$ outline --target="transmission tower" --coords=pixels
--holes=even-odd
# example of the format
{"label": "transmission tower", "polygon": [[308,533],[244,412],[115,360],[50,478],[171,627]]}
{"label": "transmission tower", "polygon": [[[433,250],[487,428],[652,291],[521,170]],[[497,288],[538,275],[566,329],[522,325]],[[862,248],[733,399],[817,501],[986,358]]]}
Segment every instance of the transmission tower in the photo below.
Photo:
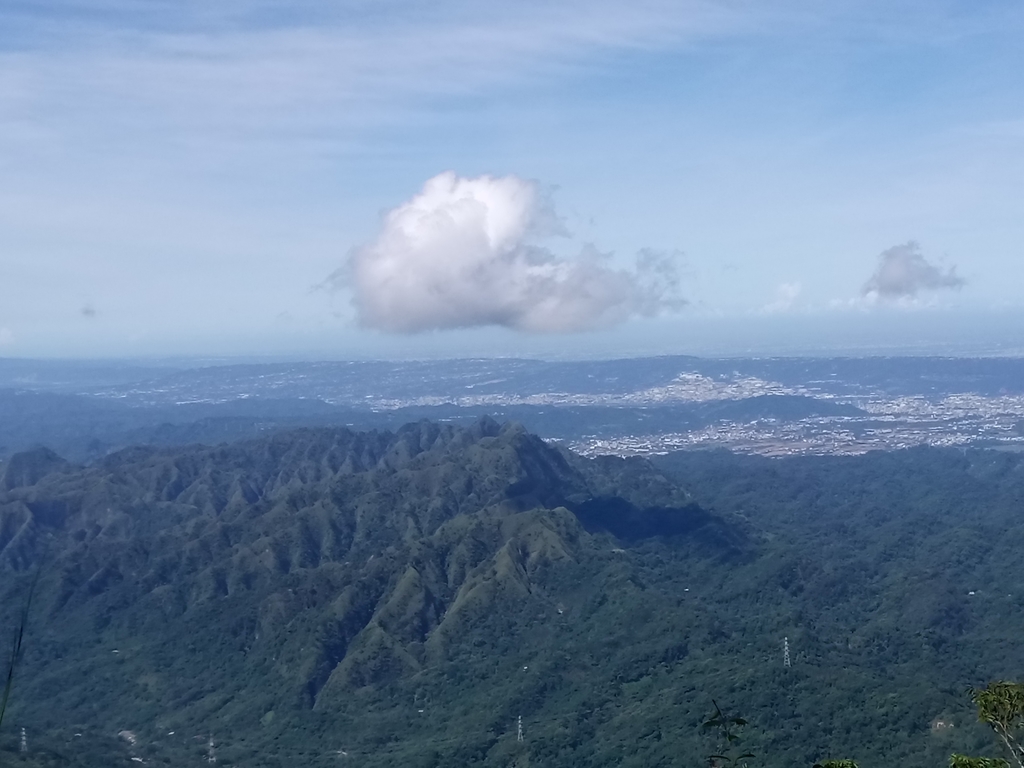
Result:
{"label": "transmission tower", "polygon": [[28,750],[27,741],[27,737],[26,728],[22,726],[20,733],[20,751],[25,754]]}
{"label": "transmission tower", "polygon": [[783,646],[784,666],[786,668],[791,668],[791,662],[790,649],[788,641],[788,637],[785,637]]}
{"label": "transmission tower", "polygon": [[522,743],[524,739],[523,734],[522,716],[521,715],[518,717],[517,732],[517,741]]}
{"label": "transmission tower", "polygon": [[208,747],[208,754],[207,761],[210,763],[216,763],[217,761],[215,750],[215,744],[212,733],[209,738]]}

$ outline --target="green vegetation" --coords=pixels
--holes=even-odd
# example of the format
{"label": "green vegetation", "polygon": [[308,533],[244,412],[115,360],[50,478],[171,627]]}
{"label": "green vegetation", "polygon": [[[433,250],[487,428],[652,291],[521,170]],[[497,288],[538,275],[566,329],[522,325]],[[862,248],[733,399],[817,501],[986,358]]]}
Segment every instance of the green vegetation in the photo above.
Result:
{"label": "green vegetation", "polygon": [[709,768],[724,768],[728,766],[737,766],[741,768],[746,768],[748,761],[755,758],[754,754],[742,746],[743,740],[739,732],[747,725],[747,721],[740,717],[728,716],[722,712],[717,703],[713,702],[714,712],[702,725],[703,729],[711,733],[718,741],[718,752],[707,756]]}
{"label": "green vegetation", "polygon": [[[1024,724],[1024,685],[996,680],[983,689],[971,689],[970,695],[977,708],[979,720],[989,725],[1018,767],[1024,766],[1024,750],[1016,734]],[[1005,760],[986,758],[972,758],[954,754],[950,763],[953,768],[989,768],[1009,765]]]}
{"label": "green vegetation", "polygon": [[[1002,743],[1011,754],[1016,764],[1021,765],[1022,749],[1014,733],[1024,726],[1024,685],[996,680],[983,689],[971,689],[970,696],[977,708],[979,719],[990,725]],[[717,733],[725,751],[731,752],[733,756],[726,754],[715,754],[708,757],[709,768],[720,768],[731,765],[747,765],[744,761],[755,756],[751,753],[735,754],[739,747],[740,739],[736,732],[748,723],[742,718],[725,716],[715,703],[715,713],[702,725],[706,729],[711,729]],[[952,754],[949,761],[950,768],[1009,768],[1009,763],[1002,758],[974,757]],[[854,760],[826,760],[815,764],[812,768],[859,768]]]}
{"label": "green vegetation", "polygon": [[[672,455],[658,460],[579,460],[518,429],[483,421],[467,429],[419,423],[390,434],[311,429],[218,448],[131,449],[84,468],[71,467],[43,450],[22,454],[4,466],[0,494],[0,632],[14,627],[44,548],[50,553],[33,602],[33,621],[0,742],[1,760],[17,758],[13,729],[28,727],[34,759],[65,765],[200,765],[213,749],[221,766],[392,766],[694,766],[714,760],[767,768],[820,765],[824,756],[852,756],[860,766],[933,766],[990,750],[993,730],[972,713],[965,686],[1020,676],[1024,627],[1024,535],[1018,523],[1024,491],[1024,457],[995,452],[917,451],[842,459],[773,461],[712,453]],[[782,638],[789,638],[793,665],[783,666]]]}
{"label": "green vegetation", "polygon": [[977,758],[954,754],[951,756],[949,764],[950,768],[1009,768],[1009,763],[1005,760],[993,758]]}

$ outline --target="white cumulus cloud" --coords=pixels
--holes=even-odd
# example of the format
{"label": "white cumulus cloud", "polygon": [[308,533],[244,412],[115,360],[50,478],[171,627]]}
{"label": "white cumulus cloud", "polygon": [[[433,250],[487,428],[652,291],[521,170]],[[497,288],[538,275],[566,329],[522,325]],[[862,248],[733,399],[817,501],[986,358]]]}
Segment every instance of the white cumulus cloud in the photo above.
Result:
{"label": "white cumulus cloud", "polygon": [[387,213],[375,240],[352,250],[347,264],[328,277],[327,286],[351,290],[358,321],[365,327],[401,333],[495,325],[528,332],[574,332],[609,326],[636,315],[650,316],[682,306],[673,258],[648,250],[640,253],[632,270],[614,268],[607,257],[589,246],[574,258],[561,258],[541,244],[547,239],[565,233],[550,201],[537,184],[514,176],[465,178],[448,171],[430,179],[416,196]]}

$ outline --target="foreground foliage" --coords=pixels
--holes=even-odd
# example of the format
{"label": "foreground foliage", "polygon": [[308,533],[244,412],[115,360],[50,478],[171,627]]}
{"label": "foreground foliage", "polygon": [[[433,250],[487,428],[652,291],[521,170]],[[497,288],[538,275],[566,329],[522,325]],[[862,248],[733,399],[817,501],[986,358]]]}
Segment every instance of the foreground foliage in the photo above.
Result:
{"label": "foreground foliage", "polygon": [[[1024,724],[1024,684],[996,681],[981,689],[971,689],[970,696],[977,708],[979,720],[990,726],[1017,766],[1023,768],[1024,749],[1021,745],[1017,733]],[[1010,765],[1005,760],[993,758],[972,758],[954,753],[950,762],[951,768],[993,768]]]}

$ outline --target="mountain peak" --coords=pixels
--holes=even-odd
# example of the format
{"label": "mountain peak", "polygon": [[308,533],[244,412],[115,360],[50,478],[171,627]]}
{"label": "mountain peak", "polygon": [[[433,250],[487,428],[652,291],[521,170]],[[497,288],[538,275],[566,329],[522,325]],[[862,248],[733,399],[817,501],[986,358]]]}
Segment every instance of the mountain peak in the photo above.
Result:
{"label": "mountain peak", "polygon": [[3,467],[2,477],[0,477],[0,488],[6,490],[35,485],[43,478],[53,473],[67,471],[71,466],[68,462],[46,447],[39,446],[28,450],[16,453],[10,457]]}

